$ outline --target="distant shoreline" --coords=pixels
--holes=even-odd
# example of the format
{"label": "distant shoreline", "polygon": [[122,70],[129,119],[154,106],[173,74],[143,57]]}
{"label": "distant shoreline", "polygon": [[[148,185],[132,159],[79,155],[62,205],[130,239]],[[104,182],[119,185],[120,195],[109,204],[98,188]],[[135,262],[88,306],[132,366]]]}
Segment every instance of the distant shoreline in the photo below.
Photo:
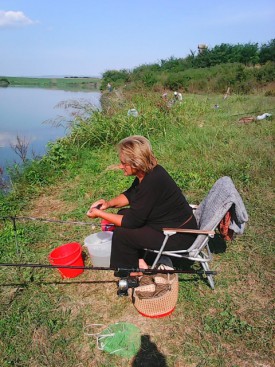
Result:
{"label": "distant shoreline", "polygon": [[76,88],[81,90],[85,89],[86,90],[98,90],[101,84],[101,80],[100,78],[84,76],[82,77],[74,76],[44,77],[20,77],[0,76],[0,84],[3,87],[15,86],[19,86],[47,88],[65,89],[72,88]]}
{"label": "distant shoreline", "polygon": [[52,79],[59,78],[57,79],[70,78],[78,78],[83,79],[81,78],[99,79],[100,81],[101,77],[99,76],[80,75],[67,74],[69,75],[40,75],[36,76],[32,75],[26,76],[14,76],[0,75],[0,78],[5,78],[9,79],[10,78],[15,79],[13,78],[22,79]]}

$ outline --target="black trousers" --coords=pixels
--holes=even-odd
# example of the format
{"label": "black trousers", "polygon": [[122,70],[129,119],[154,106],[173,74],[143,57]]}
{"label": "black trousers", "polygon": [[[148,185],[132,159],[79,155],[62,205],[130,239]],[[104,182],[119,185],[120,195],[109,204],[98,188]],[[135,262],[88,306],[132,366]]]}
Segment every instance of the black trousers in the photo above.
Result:
{"label": "black trousers", "polygon": [[[138,260],[143,257],[145,248],[156,250],[160,249],[165,236],[161,231],[158,231],[148,226],[143,226],[143,227],[132,229],[121,227],[117,227],[113,232],[111,256],[110,267],[138,268]],[[188,249],[192,244],[196,238],[196,235],[179,233],[169,237],[165,249],[169,250]],[[180,227],[181,228],[197,229],[197,224],[194,215],[186,224]]]}

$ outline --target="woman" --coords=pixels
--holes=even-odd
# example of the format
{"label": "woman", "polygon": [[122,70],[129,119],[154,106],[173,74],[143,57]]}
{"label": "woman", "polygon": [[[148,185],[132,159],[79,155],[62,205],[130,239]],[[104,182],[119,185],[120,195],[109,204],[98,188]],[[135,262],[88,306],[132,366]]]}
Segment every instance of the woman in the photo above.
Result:
{"label": "woman", "polygon": [[[146,262],[141,258],[145,248],[158,250],[164,239],[162,228],[173,227],[197,229],[197,224],[191,208],[177,185],[164,168],[158,164],[153,154],[150,143],[144,136],[131,136],[120,141],[118,147],[120,162],[119,168],[123,170],[125,176],[135,176],[132,186],[120,195],[108,201],[101,199],[93,203],[87,214],[91,218],[99,217],[115,224],[116,228],[113,234],[111,256],[111,267],[138,268],[148,268]],[[166,245],[166,250],[187,249],[195,241],[196,235],[179,233],[170,237]],[[126,206],[130,207],[119,211],[118,214],[106,213],[107,208],[121,208]]]}

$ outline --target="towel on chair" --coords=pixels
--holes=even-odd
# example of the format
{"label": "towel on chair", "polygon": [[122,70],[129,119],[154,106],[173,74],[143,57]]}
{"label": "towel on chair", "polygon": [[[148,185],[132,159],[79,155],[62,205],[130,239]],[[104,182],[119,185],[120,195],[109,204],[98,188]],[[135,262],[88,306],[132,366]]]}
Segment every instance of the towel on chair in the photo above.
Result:
{"label": "towel on chair", "polygon": [[225,215],[218,225],[218,229],[222,238],[226,241],[233,240],[234,238],[234,232],[233,230],[229,228],[231,221],[231,216],[230,209]]}
{"label": "towel on chair", "polygon": [[225,176],[216,181],[216,182],[205,199],[201,203],[194,212],[198,225],[200,229],[209,229],[216,228],[220,221],[228,211],[230,211],[231,217],[231,222],[229,228],[237,234],[242,234],[245,228],[245,224],[248,220],[248,215],[241,197],[235,187],[233,182],[230,177]]}

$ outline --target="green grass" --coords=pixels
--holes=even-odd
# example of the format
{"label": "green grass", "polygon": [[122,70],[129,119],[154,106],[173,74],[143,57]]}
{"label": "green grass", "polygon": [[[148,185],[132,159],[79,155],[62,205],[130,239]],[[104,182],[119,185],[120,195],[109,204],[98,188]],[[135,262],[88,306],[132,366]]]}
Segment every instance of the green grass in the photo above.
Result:
{"label": "green grass", "polygon": [[[125,178],[121,172],[107,168],[118,163],[115,143],[128,134],[143,134],[149,137],[160,164],[166,167],[182,189],[190,203],[200,203],[218,177],[226,175],[231,177],[243,199],[249,215],[249,221],[244,234],[233,241],[216,247],[212,268],[217,271],[215,291],[211,290],[203,278],[186,274],[180,276],[179,301],[172,316],[161,319],[147,319],[138,314],[128,298],[118,298],[116,281],[111,272],[85,272],[77,278],[63,281],[58,272],[46,269],[0,268],[1,315],[0,328],[0,352],[3,366],[109,366],[229,367],[262,366],[271,367],[273,362],[272,341],[273,305],[272,301],[273,235],[274,186],[273,181],[274,162],[273,151],[274,119],[270,119],[244,124],[238,122],[240,117],[270,112],[274,105],[274,97],[232,95],[225,101],[220,96],[186,95],[182,105],[175,105],[170,111],[160,104],[160,95],[139,91],[139,93],[114,95],[106,114],[94,114],[88,122],[76,122],[71,136],[61,141],[49,156],[27,168],[25,173],[14,181],[14,192],[7,198],[2,197],[1,215],[15,214],[66,220],[79,220],[99,224],[99,220],[90,221],[85,215],[90,203],[101,197],[110,198],[128,187],[132,179]],[[95,228],[35,222],[18,222],[16,237],[10,221],[0,223],[0,262],[35,262],[48,263],[48,255],[53,248],[70,241],[83,242],[84,237],[100,229]],[[130,322],[139,327],[143,336],[143,350],[132,361],[97,350],[95,337],[86,335],[86,327],[95,323],[108,325],[120,321]],[[127,118],[128,108],[136,108],[139,112],[139,118]],[[86,252],[85,265],[91,265]],[[221,106],[217,110],[212,107],[217,103]]]}

